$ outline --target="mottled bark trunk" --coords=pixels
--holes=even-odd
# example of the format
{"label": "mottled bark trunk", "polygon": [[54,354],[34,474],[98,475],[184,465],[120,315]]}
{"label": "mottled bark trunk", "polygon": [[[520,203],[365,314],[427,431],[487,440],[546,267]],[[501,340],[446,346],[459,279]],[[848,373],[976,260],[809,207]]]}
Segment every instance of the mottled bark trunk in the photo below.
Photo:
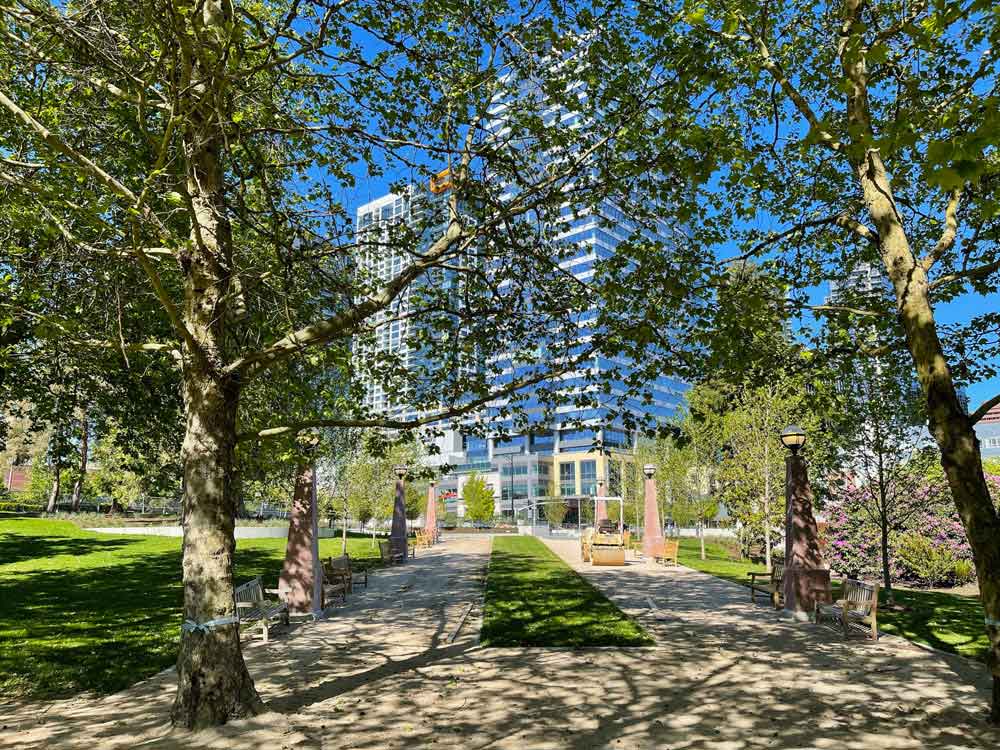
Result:
{"label": "mottled bark trunk", "polygon": [[82,486],[86,476],[88,465],[89,437],[89,429],[86,412],[85,411],[82,418],[81,435],[80,458],[79,470],[74,482],[72,493],[72,510],[75,512],[79,511],[81,502]]}
{"label": "mottled bark trunk", "polygon": [[[929,428],[940,450],[942,466],[974,556],[990,644],[987,661],[994,680],[992,721],[1000,723],[1000,541],[1000,521],[985,481],[978,441],[969,417],[961,403],[938,335],[925,266],[915,257],[897,208],[890,179],[878,149],[872,148],[854,163],[865,205],[877,229],[880,252],[894,290],[899,318],[926,402]],[[847,99],[848,125],[860,132],[872,135],[866,62],[851,44],[855,27],[860,27],[862,5],[860,0],[845,0],[845,28],[851,30],[841,43],[841,58],[845,77],[850,83]]]}
{"label": "mottled bark trunk", "polygon": [[[234,507],[230,488],[238,390],[233,384],[221,384],[213,377],[192,367],[185,374],[185,395],[187,420],[183,451],[186,485],[183,513],[183,553],[184,619],[194,624],[233,617],[235,613],[232,572],[234,549]],[[208,726],[258,712],[262,706],[242,657],[237,624],[229,623],[202,630],[183,630],[177,665],[178,687],[172,712],[173,723],[189,728]]]}
{"label": "mottled bark trunk", "polygon": [[[994,624],[986,626],[990,642],[989,665],[995,682],[1000,681],[1000,595],[1000,523],[984,477],[978,441],[969,418],[961,403],[938,336],[925,270],[914,257],[895,208],[887,174],[877,151],[871,151],[858,171],[866,203],[880,233],[883,259],[894,287],[899,317],[926,401],[930,431],[940,449],[942,465],[974,555],[984,610]],[[993,704],[993,719],[1000,722],[1000,706]]]}
{"label": "mottled bark trunk", "polygon": [[180,256],[185,275],[183,320],[189,334],[184,347],[184,388],[186,427],[183,449],[185,485],[183,513],[184,620],[197,624],[221,620],[204,628],[191,626],[182,633],[177,665],[178,685],[172,712],[173,724],[193,729],[260,712],[262,705],[242,656],[237,624],[224,622],[235,614],[233,572],[235,505],[232,489],[236,423],[240,392],[239,380],[225,374],[230,336],[229,296],[233,280],[232,241],[227,213],[222,158],[222,124],[229,121],[225,58],[231,26],[231,5],[213,0],[202,3],[175,2],[178,37],[185,41],[180,51],[185,78],[178,88],[184,114],[183,147],[191,223],[190,241]]}

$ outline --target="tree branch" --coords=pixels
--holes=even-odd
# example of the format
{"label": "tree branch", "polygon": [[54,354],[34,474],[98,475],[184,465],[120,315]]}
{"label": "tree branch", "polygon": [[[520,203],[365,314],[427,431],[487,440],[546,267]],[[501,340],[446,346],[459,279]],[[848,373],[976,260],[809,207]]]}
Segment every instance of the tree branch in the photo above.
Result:
{"label": "tree branch", "polygon": [[974,425],[978,423],[992,408],[1000,403],[1000,392],[998,394],[982,403],[970,416],[970,422]]}
{"label": "tree branch", "polygon": [[[65,156],[94,178],[113,194],[128,201],[135,207],[140,206],[140,198],[126,186],[87,157],[69,146],[7,96],[4,91],[0,90],[0,103],[31,130],[53,151]],[[184,339],[194,356],[206,359],[204,353],[186,325],[153,266],[152,262],[140,245],[134,244],[133,249],[172,325]],[[168,246],[171,239],[170,233],[150,208],[146,207],[142,210],[142,216],[154,224]]]}
{"label": "tree branch", "polygon": [[802,222],[780,232],[773,233],[761,241],[746,253],[718,261],[717,265],[723,265],[748,259],[763,251],[769,246],[790,236],[808,229],[831,224],[847,229],[863,239],[876,245],[879,243],[879,237],[877,233],[862,223],[843,213],[836,215]]}
{"label": "tree branch", "polygon": [[505,386],[484,396],[453,407],[410,420],[378,419],[326,419],[306,420],[239,434],[236,438],[238,442],[255,439],[260,439],[295,433],[307,429],[321,427],[348,428],[376,428],[406,430],[416,428],[465,414],[496,399],[511,395],[518,391],[572,370],[591,357],[597,352],[597,346],[590,346],[571,360],[555,368],[547,368],[542,372],[516,380]]}
{"label": "tree branch", "polygon": [[929,255],[920,261],[925,270],[929,270],[954,244],[956,238],[958,225],[957,216],[957,211],[963,190],[962,185],[954,188],[945,209],[945,228],[934,248]]}
{"label": "tree branch", "polygon": [[836,137],[823,127],[821,122],[805,98],[788,78],[781,65],[772,55],[766,43],[753,29],[751,25],[745,17],[740,14],[739,18],[741,25],[756,45],[762,60],[762,66],[771,74],[808,122],[812,130],[820,141],[836,152],[844,151],[844,145]]}
{"label": "tree branch", "polygon": [[805,305],[804,309],[819,311],[833,311],[846,312],[860,316],[879,317],[885,316],[884,312],[863,309],[840,305]]}
{"label": "tree branch", "polygon": [[959,271],[941,276],[927,284],[929,289],[933,289],[961,279],[979,279],[987,277],[1000,269],[1000,260],[970,269]]}

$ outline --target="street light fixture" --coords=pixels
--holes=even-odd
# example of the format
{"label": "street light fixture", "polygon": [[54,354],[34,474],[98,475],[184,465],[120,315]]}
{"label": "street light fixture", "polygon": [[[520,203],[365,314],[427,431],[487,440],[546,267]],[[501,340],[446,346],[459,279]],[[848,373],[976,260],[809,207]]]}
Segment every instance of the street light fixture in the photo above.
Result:
{"label": "street light fixture", "polygon": [[645,464],[643,467],[643,472],[647,479],[651,479],[655,473],[656,467],[654,464]]}
{"label": "street light fixture", "polygon": [[398,479],[402,480],[406,476],[407,472],[407,466],[403,465],[397,465],[394,467],[394,471]]}
{"label": "street light fixture", "polygon": [[780,435],[781,442],[791,451],[793,455],[797,454],[806,441],[806,435],[803,429],[795,425],[790,425],[783,430]]}

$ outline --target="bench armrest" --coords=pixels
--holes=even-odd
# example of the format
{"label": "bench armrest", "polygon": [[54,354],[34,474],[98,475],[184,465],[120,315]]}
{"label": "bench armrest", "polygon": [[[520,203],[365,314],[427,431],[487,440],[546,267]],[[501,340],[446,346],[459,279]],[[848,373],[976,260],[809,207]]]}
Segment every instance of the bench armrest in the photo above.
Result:
{"label": "bench armrest", "polygon": [[280,597],[282,591],[278,589],[271,588],[267,588],[263,591],[268,594],[273,594]]}
{"label": "bench armrest", "polygon": [[235,605],[237,609],[246,608],[253,608],[257,606],[257,604],[252,602],[236,602]]}
{"label": "bench armrest", "polygon": [[759,577],[763,577],[767,576],[768,577],[772,576],[772,572],[762,571],[748,571],[747,575],[752,579]]}

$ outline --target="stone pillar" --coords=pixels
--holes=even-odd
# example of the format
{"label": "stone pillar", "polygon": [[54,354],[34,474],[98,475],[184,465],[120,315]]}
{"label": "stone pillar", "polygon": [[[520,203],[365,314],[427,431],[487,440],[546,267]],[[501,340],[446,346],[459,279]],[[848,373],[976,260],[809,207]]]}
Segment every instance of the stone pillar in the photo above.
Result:
{"label": "stone pillar", "polygon": [[643,555],[648,560],[653,560],[654,555],[664,542],[658,509],[656,480],[652,477],[646,477],[644,481],[644,510]]}
{"label": "stone pillar", "polygon": [[784,608],[798,619],[805,620],[813,613],[816,602],[831,602],[830,571],[825,565],[820,547],[817,524],[812,511],[812,494],[808,479],[807,464],[803,457],[793,454],[786,457],[786,523],[784,593]]}
{"label": "stone pillar", "polygon": [[401,552],[404,561],[408,559],[407,532],[405,510],[405,482],[404,478],[397,478],[395,490],[395,498],[390,535],[390,545]]}
{"label": "stone pillar", "polygon": [[607,506],[606,502],[603,498],[604,494],[604,481],[600,479],[597,483],[597,497],[595,511],[595,529],[599,521],[608,519]]}
{"label": "stone pillar", "polygon": [[283,600],[287,603],[290,614],[305,614],[320,615],[323,609],[322,590],[323,580],[319,549],[315,467],[309,460],[301,462],[298,468],[290,516],[285,559],[279,579],[278,589]]}
{"label": "stone pillar", "polygon": [[425,532],[429,531],[433,542],[437,541],[436,497],[435,486],[435,482],[431,482],[428,490],[427,505],[425,513],[425,521],[424,528]]}

